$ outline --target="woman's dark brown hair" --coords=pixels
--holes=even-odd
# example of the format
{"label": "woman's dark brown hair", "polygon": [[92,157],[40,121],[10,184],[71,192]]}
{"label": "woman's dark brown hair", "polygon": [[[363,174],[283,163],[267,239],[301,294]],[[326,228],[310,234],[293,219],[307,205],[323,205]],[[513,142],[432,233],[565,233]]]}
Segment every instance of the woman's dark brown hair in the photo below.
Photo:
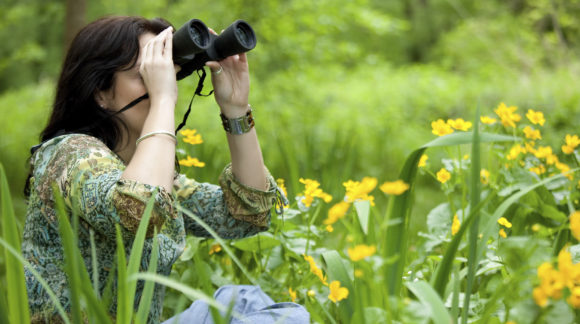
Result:
{"label": "woman's dark brown hair", "polygon": [[[40,135],[42,143],[57,136],[72,133],[81,133],[97,137],[102,141],[113,151],[121,137],[121,127],[126,128],[125,124],[118,118],[99,106],[95,99],[95,95],[101,91],[107,91],[113,86],[115,72],[132,68],[136,63],[140,49],[139,36],[147,32],[158,34],[171,25],[167,21],[157,18],[151,20],[140,17],[112,16],[99,19],[87,25],[76,35],[69,48],[57,85],[55,98],[49,122]],[[26,181],[25,194],[29,194],[29,180]]]}

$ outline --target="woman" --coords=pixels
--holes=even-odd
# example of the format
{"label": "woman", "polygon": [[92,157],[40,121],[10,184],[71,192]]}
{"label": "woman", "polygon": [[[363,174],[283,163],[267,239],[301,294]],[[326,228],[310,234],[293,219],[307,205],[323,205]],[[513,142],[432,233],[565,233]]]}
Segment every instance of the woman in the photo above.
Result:
{"label": "woman", "polygon": [[[65,274],[61,271],[63,256],[52,190],[54,183],[62,194],[68,211],[74,211],[80,216],[79,233],[79,247],[86,264],[91,264],[90,241],[93,235],[99,264],[98,275],[101,293],[105,288],[106,281],[115,262],[115,228],[119,223],[126,248],[130,247],[146,203],[153,195],[155,203],[148,231],[149,238],[157,230],[160,250],[158,272],[168,276],[172,265],[183,251],[186,233],[202,236],[209,236],[204,229],[174,207],[179,204],[199,216],[224,238],[237,238],[252,235],[268,228],[271,208],[276,199],[276,184],[264,165],[256,132],[253,127],[243,134],[226,133],[232,161],[223,171],[219,180],[220,186],[196,182],[176,173],[175,160],[174,110],[177,98],[176,71],[172,59],[172,27],[162,19],[147,20],[139,17],[108,17],[93,22],[80,31],[70,47],[59,79],[51,117],[41,136],[42,143],[31,156],[31,172],[28,184],[29,202],[23,240],[23,254],[48,283],[66,309],[70,307],[69,293]],[[206,62],[211,71],[216,100],[225,119],[243,119],[248,113],[249,74],[246,56],[241,54],[216,62]],[[28,270],[26,276],[29,299],[33,322],[60,322],[47,294]],[[162,311],[163,287],[156,286],[149,321],[158,323]],[[196,302],[180,319],[199,319],[204,307]],[[308,314],[297,304],[282,303],[302,313],[296,320],[308,320]],[[152,243],[148,238],[143,253],[143,265],[150,257]],[[139,102],[130,109],[122,110],[144,94],[149,98]],[[245,304],[257,292],[242,288],[247,294]],[[242,310],[252,312],[266,305],[258,304],[257,308]],[[136,296],[138,301],[142,288],[141,283]],[[117,306],[112,304],[111,311],[113,316]]]}

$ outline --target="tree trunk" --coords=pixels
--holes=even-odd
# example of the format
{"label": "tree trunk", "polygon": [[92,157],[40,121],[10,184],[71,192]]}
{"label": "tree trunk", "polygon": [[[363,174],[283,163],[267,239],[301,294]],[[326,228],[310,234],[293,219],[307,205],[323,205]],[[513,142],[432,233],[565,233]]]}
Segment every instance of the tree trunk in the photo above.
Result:
{"label": "tree trunk", "polygon": [[65,20],[64,43],[65,54],[66,53],[72,41],[76,35],[85,24],[86,8],[86,0],[66,0],[66,15]]}

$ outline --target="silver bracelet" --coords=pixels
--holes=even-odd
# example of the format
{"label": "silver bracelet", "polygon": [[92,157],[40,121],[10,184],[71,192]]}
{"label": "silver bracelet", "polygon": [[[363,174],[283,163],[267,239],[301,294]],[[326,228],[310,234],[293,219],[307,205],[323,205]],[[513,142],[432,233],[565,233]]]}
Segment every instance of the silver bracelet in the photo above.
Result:
{"label": "silver bracelet", "polygon": [[168,131],[162,130],[160,131],[154,131],[146,134],[140,137],[136,140],[136,145],[138,145],[143,140],[155,135],[160,134],[167,135],[173,138],[176,142],[177,144],[177,139],[174,133]]}

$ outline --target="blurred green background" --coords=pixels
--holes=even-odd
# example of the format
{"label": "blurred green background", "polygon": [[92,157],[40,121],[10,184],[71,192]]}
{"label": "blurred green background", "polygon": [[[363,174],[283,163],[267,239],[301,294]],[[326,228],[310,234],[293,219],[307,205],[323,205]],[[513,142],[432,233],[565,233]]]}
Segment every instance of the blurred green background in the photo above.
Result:
{"label": "blurred green background", "polygon": [[[406,156],[417,147],[433,138],[430,122],[438,118],[461,118],[472,120],[478,103],[484,115],[491,115],[500,102],[519,107],[518,112],[523,116],[528,109],[542,110],[548,119],[542,133],[548,143],[560,148],[565,133],[574,133],[580,116],[578,84],[580,36],[580,0],[269,0],[189,0],[57,0],[1,0],[0,10],[0,161],[7,170],[18,216],[24,217],[25,205],[22,192],[28,168],[29,147],[38,143],[39,133],[47,119],[67,41],[80,25],[109,14],[167,18],[178,28],[189,19],[198,18],[214,29],[221,30],[238,18],[247,20],[257,32],[258,46],[249,53],[252,82],[250,98],[266,163],[275,178],[285,178],[291,197],[301,192],[300,177],[316,179],[338,201],[344,194],[342,182],[369,176],[378,177],[379,183],[395,180]],[[207,164],[204,169],[181,169],[198,180],[216,183],[220,171],[229,159],[225,135],[221,127],[217,106],[212,98],[196,97],[187,127],[198,129],[206,142],[187,150]],[[418,188],[413,228],[421,229],[425,213],[442,199],[437,182],[424,176]],[[193,75],[179,83],[180,96],[176,117],[179,122],[198,81]],[[429,152],[431,162],[437,165],[439,151]],[[385,199],[380,191],[376,200]],[[206,92],[212,83],[206,82]]]}

